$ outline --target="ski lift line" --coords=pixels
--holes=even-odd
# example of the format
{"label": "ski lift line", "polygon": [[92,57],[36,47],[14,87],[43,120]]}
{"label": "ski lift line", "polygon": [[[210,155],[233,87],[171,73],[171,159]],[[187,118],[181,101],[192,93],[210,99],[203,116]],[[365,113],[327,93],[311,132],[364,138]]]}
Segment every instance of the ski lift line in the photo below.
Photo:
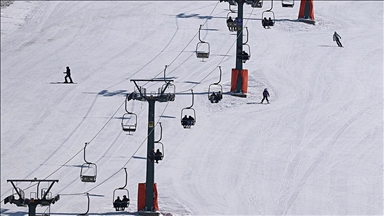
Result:
{"label": "ski lift line", "polygon": [[[120,170],[125,169],[125,168],[131,160],[135,154],[136,154],[146,141],[148,139],[148,135],[138,147],[135,152],[131,155],[126,163],[117,171],[104,180],[87,191],[83,193],[89,193],[93,190],[97,188],[118,174]],[[160,124],[160,121],[166,110],[168,106],[170,101],[168,101],[164,109],[160,115],[159,119],[157,120],[154,128],[147,134],[151,134],[155,127],[159,124]]]}
{"label": "ski lift line", "polygon": [[[88,143],[88,146],[96,137],[106,126],[112,119],[120,109],[121,107],[125,102],[126,101],[124,101],[115,112],[110,118],[96,134]],[[59,170],[66,165],[74,158],[84,150],[84,148],[82,148],[82,149],[78,151],[75,155],[68,160],[62,165],[58,168],[45,178],[46,179],[48,178],[54,174]]]}

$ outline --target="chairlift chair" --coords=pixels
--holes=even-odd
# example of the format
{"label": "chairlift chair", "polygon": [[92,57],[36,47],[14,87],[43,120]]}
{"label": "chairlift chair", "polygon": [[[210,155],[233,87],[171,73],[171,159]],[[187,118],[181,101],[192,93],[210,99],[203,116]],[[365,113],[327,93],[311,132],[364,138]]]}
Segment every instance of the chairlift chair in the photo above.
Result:
{"label": "chairlift chair", "polygon": [[[116,210],[117,211],[121,210],[122,211],[129,207],[130,201],[129,194],[129,190],[125,188],[116,188],[113,192],[113,206]],[[117,197],[122,198],[124,196],[128,197],[127,198],[127,201],[116,202],[117,198]]]}
{"label": "chairlift chair", "polygon": [[[196,114],[195,110],[191,107],[185,107],[187,108],[183,108],[181,112],[181,123],[185,130],[186,129],[190,129],[192,125],[193,126],[194,126],[196,122]],[[189,110],[193,111],[191,112],[187,111]],[[186,114],[187,113],[189,114]],[[193,118],[190,118],[191,117]],[[185,119],[186,118],[188,119]]]}
{"label": "chairlift chair", "polygon": [[263,0],[246,0],[246,3],[251,5],[251,7],[256,8],[262,8],[263,4]]}
{"label": "chairlift chair", "polygon": [[196,54],[197,58],[202,58],[200,59],[204,60],[204,58],[209,58],[210,50],[210,45],[209,43],[202,40],[201,41],[200,33],[202,25],[200,25],[199,32],[199,41],[196,46]]}
{"label": "chairlift chair", "polygon": [[97,170],[97,165],[94,163],[88,162],[85,157],[86,153],[86,148],[88,144],[89,143],[85,143],[84,152],[84,159],[85,163],[81,166],[80,177],[81,181],[84,182],[96,182]]}
{"label": "chairlift chair", "polygon": [[244,47],[242,47],[242,53],[239,53],[238,55],[238,59],[242,60],[243,64],[244,63],[248,60],[250,59],[251,55],[251,51],[250,46],[246,43],[248,43],[249,35],[248,27],[245,28],[247,32],[246,37],[247,35],[246,40],[243,44],[243,46],[246,46],[247,48],[245,52]]}
{"label": "chairlift chair", "polygon": [[[237,31],[236,24],[233,18],[234,17],[238,16],[237,15],[237,13],[235,12],[229,11],[231,12],[228,12],[226,21],[228,29],[232,32]],[[233,22],[228,22],[228,21],[230,17],[231,17],[232,21]],[[236,15],[235,16],[231,16],[231,15],[232,14]]]}
{"label": "chairlift chair", "polygon": [[87,209],[85,213],[77,214],[80,215],[84,215],[85,216],[86,214],[87,216],[90,208],[90,200],[89,193],[86,193],[87,199]]}
{"label": "chairlift chair", "polygon": [[[135,132],[137,127],[137,115],[135,113],[127,112],[123,115],[122,119],[121,124],[123,131],[128,132],[130,134],[131,132]],[[133,118],[133,123],[129,123],[131,119],[132,120]]]}
{"label": "chairlift chair", "polygon": [[[154,142],[156,147],[156,143],[157,144],[161,145],[161,152],[160,149],[157,147],[155,148],[156,150],[153,160],[154,161],[163,160],[164,156],[164,145],[161,141],[162,137],[162,126],[161,122],[159,122],[160,128],[160,136],[159,140],[155,141]],[[161,154],[159,158],[159,155],[156,155],[157,150],[159,150]]]}
{"label": "chairlift chair", "polygon": [[[270,26],[274,26],[275,22],[275,15],[273,11],[272,12],[273,6],[273,0],[271,0],[271,7],[267,10],[262,12],[262,26],[267,29],[268,28],[270,28]],[[267,18],[267,14],[269,14],[269,18]]]}
{"label": "chairlift chair", "polygon": [[[263,11],[262,16],[262,26],[265,28],[270,28],[270,26],[274,26],[275,22],[275,15],[273,11],[271,10],[266,10],[268,11]],[[269,15],[268,17],[267,19],[267,15]]]}
{"label": "chairlift chair", "polygon": [[282,7],[288,7],[292,8],[294,5],[294,0],[282,0]]}
{"label": "chairlift chair", "polygon": [[221,70],[221,66],[219,66],[220,74],[219,81],[215,83],[210,84],[208,88],[208,98],[211,102],[212,103],[218,103],[222,98],[223,88],[221,84],[220,85],[222,72]]}
{"label": "chairlift chair", "polygon": [[[128,101],[132,99],[131,97],[136,97],[133,95],[137,93],[134,92],[130,94],[128,94],[126,95],[125,104],[125,109],[126,113],[123,115],[122,119],[121,124],[123,131],[128,132],[129,135],[131,132],[135,132],[137,127],[137,116],[136,114],[129,111],[128,110]],[[133,124],[132,121],[131,121],[133,118]]]}
{"label": "chairlift chair", "polygon": [[[185,129],[190,129],[192,125],[193,126],[194,126],[196,122],[196,113],[194,109],[192,108],[194,104],[194,96],[193,91],[191,88],[192,98],[192,105],[188,107],[182,109],[181,112],[181,124],[184,128]],[[187,112],[188,114],[188,115],[186,114]]]}
{"label": "chairlift chair", "polygon": [[242,51],[246,53],[241,53],[240,57],[243,63],[244,63],[249,60],[251,56],[251,52],[250,47],[248,44],[243,44],[246,48],[247,46],[247,51]]}
{"label": "chairlift chair", "polygon": [[173,84],[169,82],[168,83],[165,81],[166,79],[166,70],[168,66],[169,65],[165,65],[164,74],[164,81],[167,83],[163,84],[160,90],[160,92],[164,92],[163,94],[167,95],[166,99],[167,100],[163,102],[171,101],[174,101],[175,99],[176,90],[176,86]]}
{"label": "chairlift chair", "polygon": [[84,163],[81,167],[80,177],[82,182],[96,182],[97,171],[97,167],[96,164],[87,162],[88,163]]}
{"label": "chairlift chair", "polygon": [[[22,188],[16,187],[17,191],[16,193],[13,188],[12,192],[13,191],[11,196],[7,197],[7,201],[5,200],[4,199],[5,204],[8,202],[12,203],[10,204],[15,204],[19,207],[22,207],[27,206],[25,202],[25,194],[24,190],[20,189]],[[21,195],[17,198],[19,199],[15,199],[15,196],[12,194],[16,194],[14,193]]]}
{"label": "chairlift chair", "polygon": [[[128,178],[128,174],[126,168],[124,168],[125,172],[125,184],[123,187],[117,188],[113,191],[113,207],[118,211],[122,210],[123,211],[129,206],[130,202],[129,190],[127,189],[126,189]],[[119,202],[116,201],[118,196],[119,198],[124,197],[125,195],[126,199],[125,201],[124,199]]]}

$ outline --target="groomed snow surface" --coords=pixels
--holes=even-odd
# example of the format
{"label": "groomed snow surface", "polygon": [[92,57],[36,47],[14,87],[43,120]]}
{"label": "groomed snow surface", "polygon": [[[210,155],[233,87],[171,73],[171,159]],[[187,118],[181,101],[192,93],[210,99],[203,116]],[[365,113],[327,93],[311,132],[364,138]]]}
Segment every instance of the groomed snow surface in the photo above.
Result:
{"label": "groomed snow surface", "polygon": [[[155,181],[158,186],[160,212],[175,215],[383,215],[383,1],[315,1],[316,26],[296,21],[300,4],[298,0],[293,8],[282,8],[280,2],[274,3],[275,25],[266,31],[261,24],[262,12],[271,6],[267,0],[262,9],[253,9],[247,4],[244,8],[244,22],[249,31],[250,60],[243,65],[249,72],[247,99],[230,96],[231,69],[235,66],[236,34],[228,31],[225,21],[229,12],[228,3],[215,1],[16,1],[1,11],[1,215],[28,215],[28,208],[4,203],[3,199],[12,194],[12,186],[7,179],[56,179],[60,181],[52,186],[52,197],[60,193],[60,200],[50,207],[51,215],[76,215],[87,211],[86,192],[90,194],[89,215],[114,215],[137,214],[138,183],[145,182],[148,103],[135,100],[128,103],[128,109],[138,115],[137,131],[131,136],[121,130],[125,95],[135,90],[131,79],[163,78],[165,65],[169,65],[165,76],[174,80],[177,94],[174,102],[156,104],[155,122],[161,122],[163,130],[164,160],[155,165]],[[125,181],[124,167],[128,172],[128,188],[132,204],[124,212],[116,212],[112,205],[114,189],[122,187]],[[82,183],[79,178],[85,142],[89,142],[86,151],[86,160],[97,164],[97,183]],[[192,104],[191,88],[194,93],[194,108],[196,112],[196,125],[189,129],[183,129],[180,123],[182,109]],[[223,72],[221,83],[225,92],[223,100],[216,104],[210,103],[207,96],[208,86],[220,79],[219,65]],[[200,38],[209,43],[211,48],[210,57],[203,62],[195,56],[199,25],[203,25]],[[74,85],[54,84],[64,81],[65,66],[71,67]],[[28,198],[36,189],[36,184],[18,183]],[[148,93],[155,91],[164,83],[141,83]],[[264,87],[271,93],[269,106],[260,104]],[[341,35],[344,48],[339,48],[331,38],[335,30]],[[155,140],[160,138],[160,126],[156,125]],[[50,211],[45,207],[37,207],[38,214]],[[48,184],[42,183],[39,188],[46,188]]]}

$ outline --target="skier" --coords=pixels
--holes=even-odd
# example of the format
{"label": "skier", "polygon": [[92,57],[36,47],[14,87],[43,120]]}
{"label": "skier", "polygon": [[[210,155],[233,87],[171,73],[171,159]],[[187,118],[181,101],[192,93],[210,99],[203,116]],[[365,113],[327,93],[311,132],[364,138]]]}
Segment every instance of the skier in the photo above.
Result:
{"label": "skier", "polygon": [[121,209],[123,210],[127,207],[130,200],[126,195],[123,195],[123,198],[121,202],[122,202],[121,205]]}
{"label": "skier", "polygon": [[262,104],[264,100],[265,98],[268,104],[269,104],[268,96],[269,97],[270,96],[268,91],[266,87],[263,92],[263,98],[261,102],[260,103]]}
{"label": "skier", "polygon": [[262,21],[262,25],[265,29],[268,25],[268,29],[269,27],[268,21],[266,17],[264,17]]}
{"label": "skier", "polygon": [[343,47],[340,41],[341,37],[336,31],[335,31],[333,35],[333,41],[337,41],[336,42],[339,47]]}
{"label": "skier", "polygon": [[62,72],[67,75],[65,77],[65,82],[63,83],[68,83],[67,78],[69,78],[71,84],[72,82],[73,84],[72,78],[71,80],[71,75],[69,66],[66,67],[66,72]]}
{"label": "skier", "polygon": [[186,128],[188,125],[188,118],[186,114],[182,119],[182,121],[181,122],[183,127]]}
{"label": "skier", "polygon": [[117,198],[114,202],[113,204],[115,209],[117,210],[115,211],[119,211],[121,207],[122,201],[118,195]]}
{"label": "skier", "polygon": [[231,16],[230,15],[227,21],[227,24],[229,31],[234,31],[234,21],[233,21]]}
{"label": "skier", "polygon": [[162,154],[158,148],[155,154],[155,161],[157,164],[159,160],[162,160]]}
{"label": "skier", "polygon": [[155,157],[155,153],[154,149],[152,149],[148,156],[148,159],[152,162],[153,162]]}

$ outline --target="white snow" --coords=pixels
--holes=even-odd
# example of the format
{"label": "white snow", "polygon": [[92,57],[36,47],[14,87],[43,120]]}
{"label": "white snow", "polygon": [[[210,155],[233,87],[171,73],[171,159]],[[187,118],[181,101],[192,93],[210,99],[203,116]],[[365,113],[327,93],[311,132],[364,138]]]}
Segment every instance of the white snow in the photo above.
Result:
{"label": "white snow", "polygon": [[[293,9],[282,8],[279,1],[273,5],[277,24],[267,31],[261,25],[262,11],[269,9],[269,2],[264,2],[263,10],[244,6],[244,22],[248,28],[251,58],[243,67],[249,70],[248,98],[239,98],[225,94],[223,100],[217,104],[210,104],[207,96],[208,86],[219,80],[219,65],[223,72],[221,83],[226,93],[230,90],[231,69],[235,66],[235,46],[236,34],[229,32],[226,26],[228,3],[215,1],[18,1],[1,11],[1,215],[27,215],[29,209],[2,202],[6,197],[12,194],[12,186],[7,179],[59,179],[51,190],[53,196],[60,194],[62,198],[49,209],[52,215],[75,215],[87,211],[86,192],[91,193],[89,215],[135,214],[137,210],[137,197],[138,183],[145,182],[148,103],[130,100],[128,109],[138,115],[138,130],[132,135],[126,135],[121,129],[125,95],[135,89],[130,79],[162,78],[164,66],[169,65],[165,76],[174,79],[177,93],[175,102],[156,103],[156,120],[162,122],[165,159],[155,166],[155,180],[158,186],[160,212],[176,215],[383,215],[383,1],[315,1],[316,26],[296,21],[300,4],[297,0]],[[116,213],[112,206],[113,190],[124,185],[125,176],[123,167],[128,169],[128,187],[132,201],[126,212]],[[82,183],[79,177],[85,142],[89,142],[86,153],[87,160],[97,164],[97,183]],[[197,123],[189,130],[183,129],[180,123],[181,110],[192,103],[191,88],[194,93],[194,106]],[[211,57],[203,62],[196,58],[195,52],[200,24],[202,39],[210,43]],[[64,72],[67,65],[71,68],[74,85],[50,84],[64,81]],[[268,88],[271,95],[269,105],[259,105],[263,88]],[[341,35],[344,48],[337,47],[331,36],[335,30]],[[25,189],[28,198],[37,186],[19,182],[18,187]],[[156,91],[163,83],[143,83],[149,92]],[[47,211],[46,207],[37,207],[37,213]],[[160,138],[160,129],[157,125],[155,139]]]}

